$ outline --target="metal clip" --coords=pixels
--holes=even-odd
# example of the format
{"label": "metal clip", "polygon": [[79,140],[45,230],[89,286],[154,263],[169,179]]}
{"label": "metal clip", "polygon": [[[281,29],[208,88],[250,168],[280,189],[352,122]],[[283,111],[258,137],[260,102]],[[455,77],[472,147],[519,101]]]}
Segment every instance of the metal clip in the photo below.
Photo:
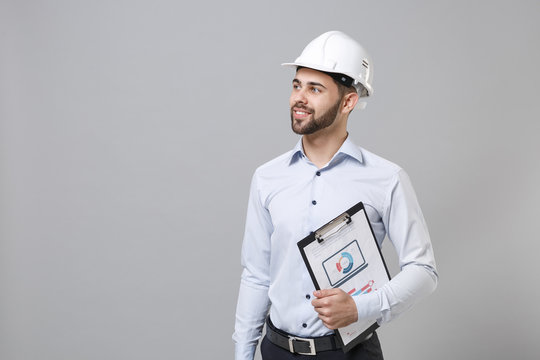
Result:
{"label": "metal clip", "polygon": [[344,213],[339,216],[331,221],[326,225],[315,232],[315,236],[316,240],[320,243],[324,240],[325,236],[327,238],[335,234],[341,230],[345,226],[351,222],[351,218],[348,213]]}

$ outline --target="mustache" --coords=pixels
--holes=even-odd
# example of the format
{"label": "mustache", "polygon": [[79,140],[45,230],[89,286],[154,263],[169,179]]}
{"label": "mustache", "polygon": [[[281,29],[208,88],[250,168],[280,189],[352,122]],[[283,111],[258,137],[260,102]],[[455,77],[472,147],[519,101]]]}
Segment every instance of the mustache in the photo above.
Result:
{"label": "mustache", "polygon": [[314,113],[314,109],[308,107],[303,104],[299,103],[295,103],[291,108],[291,110],[292,112],[294,107],[295,108],[299,109],[304,110],[310,113]]}

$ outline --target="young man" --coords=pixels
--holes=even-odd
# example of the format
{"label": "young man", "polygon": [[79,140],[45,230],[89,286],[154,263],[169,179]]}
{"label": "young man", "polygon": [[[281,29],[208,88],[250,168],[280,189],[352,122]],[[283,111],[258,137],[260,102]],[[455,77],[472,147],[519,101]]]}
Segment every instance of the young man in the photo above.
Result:
{"label": "young man", "polygon": [[[302,136],[295,148],[256,169],[252,180],[242,253],[243,270],[238,301],[234,336],[236,359],[252,359],[266,320],[266,334],[261,345],[263,359],[297,359],[305,356],[311,359],[383,359],[376,332],[346,354],[336,345],[333,330],[363,319],[383,323],[391,320],[435,289],[438,277],[427,228],[413,189],[405,172],[396,165],[354,145],[348,136],[347,123],[349,115],[362,98],[373,94],[371,61],[363,48],[353,39],[341,32],[333,31],[323,34],[309,43],[295,62],[283,65],[296,67],[290,100],[292,130]],[[401,272],[388,283],[376,291],[353,298],[338,288],[316,291],[299,252],[297,242],[359,201],[363,202],[379,245],[387,234],[399,257]]]}

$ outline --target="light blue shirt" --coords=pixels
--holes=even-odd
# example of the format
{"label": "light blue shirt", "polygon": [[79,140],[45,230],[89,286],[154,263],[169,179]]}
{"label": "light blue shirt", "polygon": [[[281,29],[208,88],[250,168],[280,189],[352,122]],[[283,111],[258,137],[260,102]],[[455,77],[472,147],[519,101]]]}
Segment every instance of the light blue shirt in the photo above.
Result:
{"label": "light blue shirt", "polygon": [[395,248],[399,259],[401,270],[391,281],[376,291],[353,298],[357,306],[359,319],[368,319],[383,323],[391,320],[435,289],[438,279],[432,247],[426,225],[414,191],[407,175],[400,167],[346,140],[328,164],[319,169],[304,154],[301,138],[295,148],[263,165],[256,170],[252,179],[241,260],[243,268],[237,308],[234,335],[236,359],[252,359],[268,312],[275,326],[289,333],[302,337],[322,336],[334,332],[324,326],[311,304],[314,287],[296,243],[361,200],[380,246],[386,235]]}

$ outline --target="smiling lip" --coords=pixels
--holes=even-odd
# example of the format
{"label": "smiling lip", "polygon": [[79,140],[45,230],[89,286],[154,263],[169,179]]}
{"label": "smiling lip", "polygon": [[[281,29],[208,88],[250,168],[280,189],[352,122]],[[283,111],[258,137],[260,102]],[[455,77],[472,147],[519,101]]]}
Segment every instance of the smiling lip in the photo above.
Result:
{"label": "smiling lip", "polygon": [[295,118],[298,119],[302,119],[307,117],[312,114],[311,113],[305,109],[297,108],[293,108],[293,113]]}

